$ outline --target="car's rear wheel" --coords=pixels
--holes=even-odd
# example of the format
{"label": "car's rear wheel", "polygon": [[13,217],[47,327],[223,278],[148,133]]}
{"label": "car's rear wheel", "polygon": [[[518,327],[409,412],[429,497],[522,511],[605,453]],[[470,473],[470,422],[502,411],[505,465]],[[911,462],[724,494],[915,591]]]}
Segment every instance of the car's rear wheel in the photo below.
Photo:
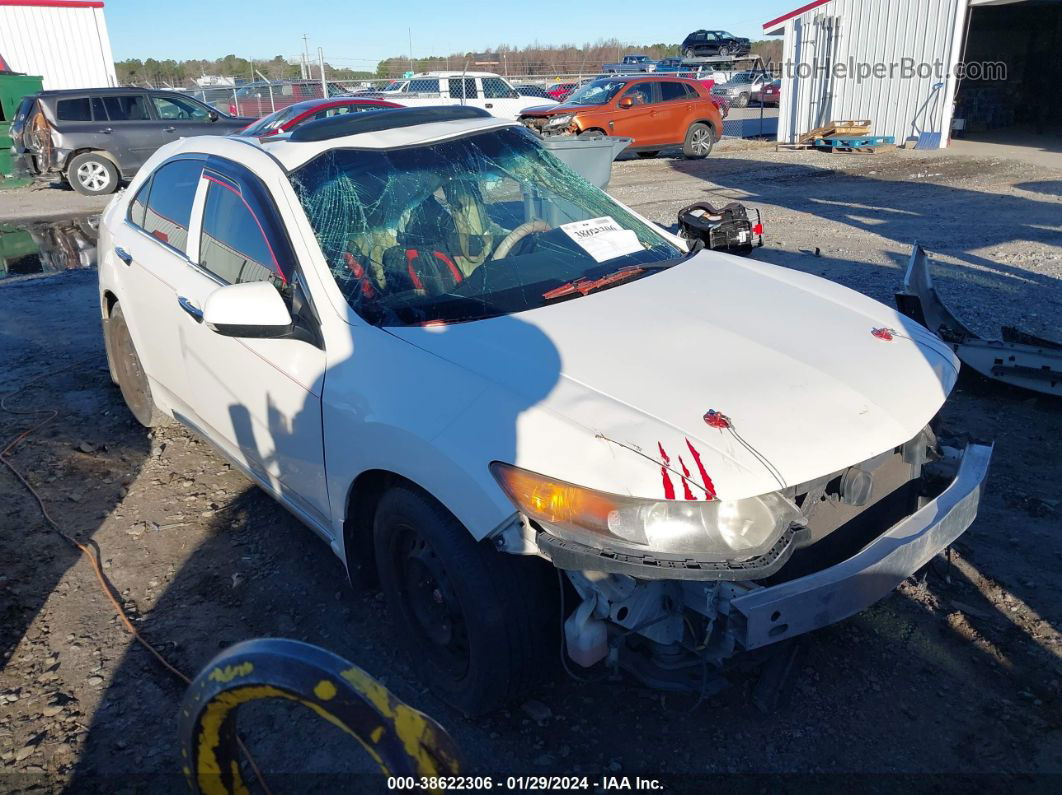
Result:
{"label": "car's rear wheel", "polygon": [[683,153],[686,158],[699,159],[707,157],[710,153],[714,144],[714,136],[712,128],[706,124],[698,122],[689,127],[683,146]]}
{"label": "car's rear wheel", "polygon": [[118,171],[113,162],[107,158],[96,153],[83,153],[73,158],[68,166],[66,176],[73,189],[83,195],[103,195],[112,193],[117,189],[119,181]]}
{"label": "car's rear wheel", "polygon": [[742,108],[747,107],[749,103],[750,95],[746,92],[742,92],[738,97],[733,104],[735,107]]}
{"label": "car's rear wheel", "polygon": [[500,708],[548,672],[555,657],[559,635],[555,574],[542,560],[500,553],[487,543],[476,542],[463,525],[432,498],[414,487],[395,486],[382,497],[374,519],[374,536],[378,573],[397,634],[407,647],[414,668],[436,695],[471,716]]}
{"label": "car's rear wheel", "polygon": [[636,153],[639,158],[648,159],[655,158],[659,154],[659,150],[652,150],[650,151],[640,151]]}
{"label": "car's rear wheel", "polygon": [[150,385],[132,341],[120,304],[115,304],[104,326],[105,334],[105,343],[108,359],[127,407],[140,424],[146,427],[154,427],[165,423],[169,420],[155,405],[150,389]]}

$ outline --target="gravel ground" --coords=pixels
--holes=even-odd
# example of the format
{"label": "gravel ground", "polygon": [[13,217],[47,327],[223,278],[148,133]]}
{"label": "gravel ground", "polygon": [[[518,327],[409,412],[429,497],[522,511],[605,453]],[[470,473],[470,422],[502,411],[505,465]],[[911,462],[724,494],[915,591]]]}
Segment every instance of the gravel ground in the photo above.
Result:
{"label": "gravel ground", "polygon": [[[358,664],[451,730],[473,773],[660,776],[672,791],[702,792],[712,784],[752,791],[836,787],[952,791],[971,788],[1051,789],[1043,774],[1062,775],[1062,542],[1059,519],[1062,473],[1062,404],[964,377],[945,410],[945,424],[997,442],[996,454],[978,520],[954,547],[951,564],[936,563],[869,611],[804,639],[780,709],[765,716],[749,702],[757,665],[736,667],[729,690],[704,701],[652,692],[630,682],[575,683],[558,674],[521,704],[476,721],[459,717],[419,685],[394,649],[379,594],[350,590],[340,565],[323,544],[195,438],[173,426],[148,434],[131,419],[105,373],[92,271],[0,283],[0,365],[5,393],[47,373],[9,405],[57,409],[57,417],[13,455],[63,527],[98,545],[104,566],[141,630],[181,669],[192,674],[220,649],[248,637],[284,635],[322,645]],[[1058,337],[1062,306],[1061,176],[1016,164],[897,152],[868,156],[780,153],[758,147],[725,147],[704,162],[623,160],[615,165],[612,193],[667,226],[681,206],[695,200],[741,199],[763,210],[769,243],[755,257],[823,275],[890,302],[913,239],[934,251],[942,290],[960,315],[988,333],[1004,322]],[[0,471],[0,661],[0,790],[48,789],[169,791],[179,786],[174,717],[184,688],[123,632],[86,562],[43,524],[35,504],[8,473]],[[366,761],[332,728],[277,708],[261,710],[246,725],[252,748],[274,792],[334,789],[308,773],[363,773]],[[32,425],[32,418],[0,412],[0,441]],[[363,776],[345,784],[352,791],[383,791],[382,779]],[[8,195],[0,192],[0,221],[10,217]]]}

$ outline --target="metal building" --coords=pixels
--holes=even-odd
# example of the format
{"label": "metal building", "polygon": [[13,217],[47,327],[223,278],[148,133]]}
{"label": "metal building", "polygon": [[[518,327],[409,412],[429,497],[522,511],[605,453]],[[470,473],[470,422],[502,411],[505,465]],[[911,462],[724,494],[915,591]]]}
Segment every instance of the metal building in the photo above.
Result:
{"label": "metal building", "polygon": [[[920,140],[924,146],[946,147],[952,133],[973,135],[1034,128],[1052,134],[1058,121],[1052,98],[1058,87],[1058,52],[1062,44],[1062,3],[1058,0],[816,0],[763,25],[765,35],[784,35],[778,142],[796,144],[800,136],[835,119],[870,119],[874,135],[892,135],[898,144]],[[975,61],[979,71],[962,71]]]}
{"label": "metal building", "polygon": [[103,10],[104,2],[80,0],[0,0],[0,51],[11,71],[43,76],[44,89],[84,88],[116,85],[115,68]]}

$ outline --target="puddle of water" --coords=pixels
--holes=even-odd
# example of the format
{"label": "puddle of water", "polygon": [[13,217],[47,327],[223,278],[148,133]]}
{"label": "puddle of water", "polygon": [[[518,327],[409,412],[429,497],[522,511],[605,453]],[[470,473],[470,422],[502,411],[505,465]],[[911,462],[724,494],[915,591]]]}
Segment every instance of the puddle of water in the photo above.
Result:
{"label": "puddle of water", "polygon": [[97,246],[99,215],[95,215],[57,221],[45,221],[15,224],[0,223],[0,279],[26,275],[56,272],[64,270],[96,267],[97,261]]}

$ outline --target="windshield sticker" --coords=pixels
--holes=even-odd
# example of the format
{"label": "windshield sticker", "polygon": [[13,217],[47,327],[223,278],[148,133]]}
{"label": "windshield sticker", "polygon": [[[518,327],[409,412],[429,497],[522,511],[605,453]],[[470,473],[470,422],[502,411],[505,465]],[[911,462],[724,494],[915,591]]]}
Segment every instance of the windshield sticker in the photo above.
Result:
{"label": "windshield sticker", "polygon": [[610,215],[596,218],[564,224],[560,227],[569,237],[599,263],[644,250],[634,231],[621,228]]}

